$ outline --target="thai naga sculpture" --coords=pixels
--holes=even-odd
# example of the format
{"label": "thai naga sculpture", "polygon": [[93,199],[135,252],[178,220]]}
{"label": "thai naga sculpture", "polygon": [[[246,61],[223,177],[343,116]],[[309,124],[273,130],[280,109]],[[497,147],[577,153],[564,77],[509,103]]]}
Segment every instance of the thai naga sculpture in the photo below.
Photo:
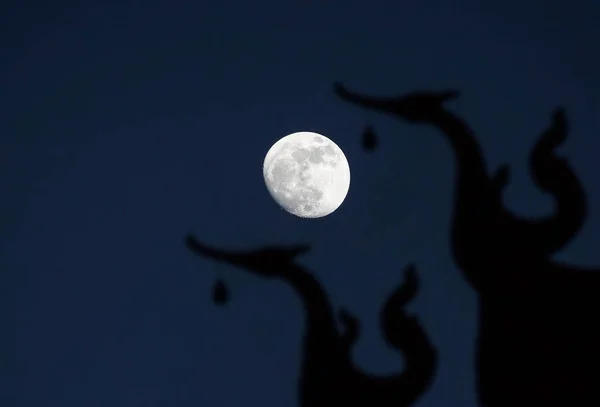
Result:
{"label": "thai naga sculpture", "polygon": [[359,320],[343,308],[339,311],[338,317],[344,328],[342,333],[338,332],[333,309],[326,293],[320,283],[306,268],[295,262],[296,257],[309,251],[309,245],[266,247],[246,252],[233,252],[210,247],[189,235],[186,240],[187,247],[194,253],[206,258],[227,263],[260,277],[282,280],[291,286],[301,298],[305,312],[305,330],[302,353],[302,367],[299,386],[299,405],[303,407],[323,407],[342,406],[352,404],[377,407],[396,407],[409,406],[419,398],[430,385],[435,373],[437,361],[437,353],[418,321],[404,312],[403,308],[417,294],[418,282],[414,267],[409,265],[405,270],[405,280],[388,298],[380,314],[380,324],[387,343],[404,354],[405,368],[402,373],[386,376],[372,376],[360,370],[352,362],[352,348],[360,334]]}
{"label": "thai naga sculpture", "polygon": [[335,92],[343,100],[359,107],[390,114],[409,123],[427,124],[436,127],[450,143],[456,157],[456,177],[451,235],[451,245],[455,262],[471,286],[477,291],[479,300],[479,329],[476,353],[477,392],[480,404],[484,406],[600,406],[600,328],[598,321],[600,306],[600,270],[588,270],[554,261],[551,256],[566,245],[581,229],[587,214],[585,193],[568,162],[555,154],[555,150],[567,138],[568,126],[564,110],[560,107],[554,111],[551,124],[541,135],[530,153],[529,162],[533,180],[540,189],[554,196],[555,213],[547,218],[527,219],[515,216],[502,204],[503,189],[509,181],[509,168],[504,164],[490,177],[482,151],[471,130],[461,118],[444,108],[443,103],[459,95],[456,91],[435,93],[423,92],[411,93],[395,98],[365,96],[348,90],[340,84],[335,84]]}

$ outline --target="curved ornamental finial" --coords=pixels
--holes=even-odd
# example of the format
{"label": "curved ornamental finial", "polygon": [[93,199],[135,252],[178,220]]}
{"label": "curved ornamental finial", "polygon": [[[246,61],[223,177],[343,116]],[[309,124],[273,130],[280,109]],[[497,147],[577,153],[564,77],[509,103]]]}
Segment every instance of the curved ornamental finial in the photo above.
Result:
{"label": "curved ornamental finial", "polygon": [[565,246],[583,226],[587,210],[585,193],[577,177],[567,161],[556,155],[556,149],[567,139],[568,125],[564,109],[556,108],[550,125],[539,137],[529,156],[531,175],[536,186],[554,198],[556,210],[552,216],[539,219],[526,219],[515,216],[503,204],[503,192],[511,177],[507,164],[501,166],[489,177],[481,149],[465,121],[442,106],[443,97],[431,92],[415,92],[396,98],[380,99],[363,96],[350,92],[338,85],[335,90],[340,98],[355,105],[388,113],[408,122],[426,124],[436,127],[451,144],[457,161],[451,240],[453,257],[464,277],[478,293],[479,323],[476,351],[477,392],[480,404],[491,407],[513,406],[518,407],[541,406],[552,407],[600,405],[596,369],[600,364],[600,332],[596,323],[600,306],[600,270],[562,264],[550,256]]}
{"label": "curved ornamental finial", "polygon": [[581,183],[566,159],[557,156],[555,150],[565,142],[568,134],[568,124],[564,108],[558,108],[553,112],[551,123],[540,135],[530,153],[529,160],[530,171],[534,182],[536,186],[553,197],[555,204],[555,213],[545,218],[524,219],[506,212],[506,225],[515,240],[512,242],[526,247],[533,253],[543,256],[554,254],[565,247],[581,230],[587,216],[587,208],[586,195]]}
{"label": "curved ornamental finial", "polygon": [[[557,211],[551,216],[543,218],[522,218],[509,211],[503,203],[503,192],[509,181],[510,171],[507,165],[501,165],[492,176],[488,175],[486,161],[481,148],[472,131],[465,121],[444,107],[444,103],[457,97],[458,91],[433,92],[429,91],[412,92],[396,97],[381,98],[363,95],[349,90],[337,82],[333,90],[341,99],[354,105],[392,115],[410,123],[429,124],[439,129],[452,146],[457,162],[456,185],[454,193],[452,236],[453,253],[456,263],[465,273],[465,277],[475,287],[494,286],[507,272],[492,277],[492,270],[499,270],[508,259],[537,256],[545,257],[563,248],[582,228],[587,212],[585,193],[576,175],[565,159],[556,156],[555,150],[567,139],[568,125],[564,109],[558,108],[553,112],[551,124],[540,136],[530,154],[530,169],[534,182],[541,190],[552,195]],[[481,270],[486,270],[487,278],[476,274]],[[489,268],[489,259],[493,259],[494,267]],[[495,253],[501,246],[501,252]]]}
{"label": "curved ornamental finial", "polygon": [[437,367],[437,353],[416,318],[407,316],[403,308],[417,293],[417,280],[414,266],[406,267],[406,281],[394,291],[386,303],[382,312],[381,326],[387,343],[396,350],[403,352],[406,362],[404,372],[382,376],[369,375],[352,363],[352,348],[360,334],[360,324],[357,318],[344,308],[337,313],[344,330],[339,333],[334,319],[332,306],[323,287],[307,269],[295,262],[295,258],[311,249],[306,245],[265,247],[250,251],[230,251],[218,249],[200,242],[190,235],[186,239],[186,245],[193,253],[209,259],[226,262],[258,276],[281,279],[293,288],[301,298],[306,316],[306,324],[302,352],[302,370],[300,375],[299,392],[300,405],[304,407],[327,407],[353,404],[368,407],[398,407],[409,406],[421,396],[431,384]]}

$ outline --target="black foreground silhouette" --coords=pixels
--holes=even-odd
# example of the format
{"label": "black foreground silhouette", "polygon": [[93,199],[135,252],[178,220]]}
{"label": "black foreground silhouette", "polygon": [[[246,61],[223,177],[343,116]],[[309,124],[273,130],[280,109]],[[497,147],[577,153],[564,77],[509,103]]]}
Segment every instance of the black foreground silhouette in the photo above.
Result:
{"label": "black foreground silhouette", "polygon": [[333,89],[341,99],[354,105],[392,115],[409,123],[430,125],[438,128],[449,142],[456,157],[456,175],[451,242],[454,258],[464,277],[479,294],[479,328],[476,365],[478,398],[482,406],[600,406],[600,327],[598,321],[600,306],[600,270],[587,269],[554,261],[551,256],[566,245],[581,229],[587,215],[585,192],[567,160],[556,155],[555,150],[567,139],[568,125],[564,109],[558,108],[553,112],[551,124],[540,136],[530,153],[529,161],[532,178],[536,185],[555,199],[555,214],[539,219],[520,218],[509,212],[502,202],[503,189],[509,182],[509,167],[502,164],[493,175],[488,175],[484,155],[470,128],[462,119],[445,108],[443,103],[457,97],[458,91],[438,92],[415,92],[394,98],[372,97],[349,91],[339,83]]}
{"label": "black foreground silhouette", "polygon": [[352,405],[379,407],[396,407],[409,406],[422,396],[432,383],[437,365],[437,353],[417,319],[406,314],[403,308],[416,295],[418,284],[415,267],[410,265],[405,268],[405,281],[394,290],[381,310],[380,323],[387,344],[404,354],[405,367],[403,372],[386,376],[370,375],[353,364],[351,353],[353,346],[360,334],[360,325],[358,319],[345,309],[340,309],[338,317],[344,328],[342,333],[337,330],[334,311],[327,294],[321,284],[306,268],[295,261],[296,257],[309,251],[309,245],[264,247],[250,251],[227,251],[208,246],[190,235],[186,239],[186,245],[192,252],[205,258],[227,263],[259,277],[272,279],[277,278],[289,284],[301,298],[305,312],[305,329],[302,352],[302,367],[299,386],[299,405],[303,407],[326,407]]}
{"label": "black foreground silhouette", "polygon": [[368,125],[370,126],[366,126],[363,132],[362,143],[362,147],[365,151],[370,152],[376,149],[378,144],[378,139],[372,126]]}
{"label": "black foreground silhouette", "polygon": [[223,279],[218,279],[215,283],[213,288],[212,297],[213,303],[216,305],[222,306],[226,305],[229,301],[229,290],[226,284]]}

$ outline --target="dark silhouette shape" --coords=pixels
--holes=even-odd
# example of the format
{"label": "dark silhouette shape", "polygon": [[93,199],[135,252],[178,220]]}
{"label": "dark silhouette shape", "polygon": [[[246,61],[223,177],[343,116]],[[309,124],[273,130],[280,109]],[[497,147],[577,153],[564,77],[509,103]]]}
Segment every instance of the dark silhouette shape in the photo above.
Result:
{"label": "dark silhouette shape", "polygon": [[296,257],[309,251],[310,247],[306,245],[265,247],[250,251],[228,251],[215,248],[200,242],[191,235],[186,238],[186,246],[194,253],[206,258],[231,264],[257,276],[265,278],[278,278],[289,284],[301,298],[305,312],[305,330],[302,353],[302,367],[299,386],[299,405],[305,407],[320,407],[343,406],[351,404],[378,407],[398,407],[412,405],[427,389],[433,380],[437,363],[437,353],[417,319],[406,314],[403,308],[415,296],[418,289],[418,282],[414,267],[410,264],[405,270],[405,280],[388,298],[381,312],[380,319],[381,328],[388,345],[403,353],[406,367],[403,372],[386,376],[371,375],[359,369],[352,361],[352,348],[360,334],[360,322],[347,310],[342,308],[337,316],[344,327],[342,334],[337,330],[333,308],[324,289],[317,279],[303,266],[295,262]]}
{"label": "dark silhouette shape", "polygon": [[555,149],[566,140],[568,128],[564,110],[560,107],[554,111],[551,124],[540,136],[529,156],[531,174],[536,185],[554,198],[556,210],[552,216],[539,219],[526,219],[515,216],[503,205],[502,194],[510,176],[508,166],[503,165],[489,177],[482,151],[471,130],[461,118],[444,108],[443,103],[458,96],[458,92],[417,92],[394,98],[377,98],[353,93],[337,83],[334,90],[340,98],[355,105],[389,114],[411,123],[429,124],[438,128],[450,143],[454,151],[457,168],[451,241],[454,258],[463,275],[479,294],[479,333],[477,347],[477,388],[480,404],[487,406],[600,406],[600,330],[597,323],[600,307],[600,273],[555,261],[550,256],[566,245],[580,231],[586,216],[586,195],[568,162],[555,154]]}
{"label": "dark silhouette shape", "polygon": [[215,283],[213,287],[212,298],[215,305],[223,306],[229,302],[229,290],[223,279],[218,279]]}
{"label": "dark silhouette shape", "polygon": [[363,133],[362,144],[363,149],[368,152],[372,151],[376,149],[378,144],[378,140],[376,135],[372,126],[366,126]]}

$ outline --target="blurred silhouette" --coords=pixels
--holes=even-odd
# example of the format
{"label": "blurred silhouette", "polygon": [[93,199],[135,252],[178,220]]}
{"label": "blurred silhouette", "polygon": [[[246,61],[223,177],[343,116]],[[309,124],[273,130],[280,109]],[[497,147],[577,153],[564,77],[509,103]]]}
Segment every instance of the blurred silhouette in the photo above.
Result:
{"label": "blurred silhouette", "polygon": [[372,126],[368,125],[370,126],[366,126],[363,133],[362,144],[363,149],[368,152],[375,150],[377,148],[378,140],[376,135]]}
{"label": "blurred silhouette", "polygon": [[215,283],[213,287],[212,298],[214,304],[219,306],[226,305],[229,301],[229,290],[223,279],[218,279]]}
{"label": "blurred silhouette", "polygon": [[597,322],[600,308],[600,272],[554,261],[551,256],[566,245],[580,230],[587,214],[585,192],[568,162],[555,154],[555,149],[567,139],[568,125],[564,109],[558,108],[553,112],[551,125],[542,132],[529,156],[530,171],[535,184],[555,200],[555,213],[547,218],[527,219],[514,216],[503,204],[502,193],[510,178],[509,166],[502,165],[490,177],[482,150],[469,127],[462,119],[445,108],[443,103],[457,97],[458,91],[439,92],[416,92],[393,98],[369,97],[349,91],[337,83],[333,89],[341,99],[358,106],[390,114],[409,123],[427,124],[438,128],[450,143],[456,157],[456,179],[451,237],[453,256],[464,277],[479,294],[479,329],[476,358],[477,388],[480,404],[486,406],[600,406],[600,330]]}
{"label": "blurred silhouette", "polygon": [[360,324],[357,318],[344,308],[340,309],[337,316],[343,326],[341,334],[337,329],[334,311],[327,294],[321,284],[306,268],[295,261],[296,257],[309,251],[309,245],[264,247],[251,251],[230,251],[218,249],[202,243],[192,236],[187,236],[186,245],[192,252],[205,258],[223,262],[240,268],[254,275],[265,278],[277,278],[289,284],[299,295],[305,311],[305,333],[303,339],[301,372],[299,382],[299,405],[303,407],[321,407],[342,406],[352,404],[377,407],[399,407],[412,405],[431,385],[437,366],[437,353],[417,319],[404,313],[404,306],[413,299],[418,289],[418,281],[414,267],[410,265],[405,268],[405,282],[395,289],[385,303],[380,315],[380,325],[388,345],[404,354],[405,367],[403,372],[386,376],[375,376],[361,370],[352,362],[352,349],[360,334]]}

